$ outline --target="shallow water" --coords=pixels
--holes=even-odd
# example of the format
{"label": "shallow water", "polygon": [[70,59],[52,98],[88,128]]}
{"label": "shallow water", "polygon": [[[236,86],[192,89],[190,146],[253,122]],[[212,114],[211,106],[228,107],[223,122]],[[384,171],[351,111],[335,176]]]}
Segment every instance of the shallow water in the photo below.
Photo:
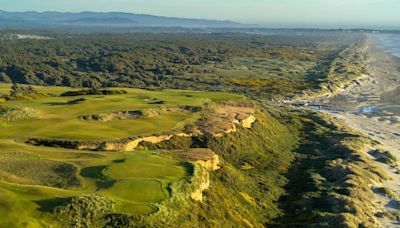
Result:
{"label": "shallow water", "polygon": [[[391,105],[371,106],[364,106],[357,109],[356,111],[350,113],[363,114],[370,114],[379,112],[385,109],[395,109],[399,108],[400,110],[400,105],[395,104]],[[302,106],[305,108],[317,111],[323,111],[333,113],[343,113],[344,111],[345,110],[336,109],[328,107],[323,105],[311,104],[312,105]]]}
{"label": "shallow water", "polygon": [[377,112],[384,109],[391,108],[400,108],[400,105],[383,105],[381,106],[370,106],[360,107],[355,113],[365,114],[369,114]]}
{"label": "shallow water", "polygon": [[341,113],[345,111],[343,110],[342,110],[330,108],[324,105],[310,104],[311,105],[304,106],[302,107],[309,109],[317,111],[324,111],[332,113]]}
{"label": "shallow water", "polygon": [[377,40],[379,45],[382,47],[388,52],[395,56],[400,57],[400,34],[379,34],[381,35],[377,35]]}

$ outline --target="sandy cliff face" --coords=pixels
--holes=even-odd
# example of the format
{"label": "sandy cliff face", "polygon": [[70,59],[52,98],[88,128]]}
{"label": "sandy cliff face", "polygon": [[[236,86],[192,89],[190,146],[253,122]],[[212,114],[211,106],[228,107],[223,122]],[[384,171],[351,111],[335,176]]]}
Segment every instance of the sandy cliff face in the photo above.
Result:
{"label": "sandy cliff face", "polygon": [[214,154],[210,160],[197,160],[196,163],[197,164],[205,168],[209,171],[215,171],[219,169],[220,168],[219,165],[220,163],[218,155]]}
{"label": "sandy cliff face", "polygon": [[248,117],[240,121],[240,124],[245,128],[251,128],[253,124],[256,120],[256,117],[252,115],[249,115]]}
{"label": "sandy cliff face", "polygon": [[251,128],[256,119],[254,115],[257,109],[250,107],[241,107],[230,105],[219,105],[207,114],[205,118],[198,122],[194,127],[180,131],[174,131],[140,137],[134,137],[109,141],[77,141],[59,140],[41,139],[33,138],[28,140],[27,142],[35,145],[56,146],[81,150],[106,151],[133,151],[143,142],[147,142],[155,144],[161,142],[170,140],[173,136],[188,137],[202,136],[215,137],[222,137],[223,135],[232,133],[237,131],[237,124],[244,128]]}
{"label": "sandy cliff face", "polygon": [[220,165],[220,163],[218,155],[214,154],[211,159],[207,160],[197,160],[195,163],[200,166],[206,169],[208,172],[205,172],[204,176],[201,179],[201,181],[198,187],[198,189],[191,194],[191,198],[196,201],[202,201],[203,199],[203,192],[209,188],[210,187],[210,183],[209,172],[216,171],[216,170],[220,169],[219,163]]}
{"label": "sandy cliff face", "polygon": [[196,171],[194,173],[196,180],[196,185],[190,196],[193,200],[198,201],[202,201],[203,197],[203,192],[210,187],[210,182],[209,173],[220,169],[220,163],[219,156],[213,151],[207,148],[188,148],[190,149],[178,150],[172,151],[172,155],[177,158],[183,160],[189,161],[194,163],[195,169],[201,169]]}
{"label": "sandy cliff face", "polygon": [[191,194],[191,198],[196,201],[203,201],[203,192],[209,188],[210,184],[209,172],[217,171],[220,167],[220,163],[218,155],[211,150],[206,148],[192,148],[187,150],[178,152],[178,156],[185,157],[190,160],[193,160],[196,165],[204,169],[203,175],[199,179],[199,183],[196,190]]}
{"label": "sandy cliff face", "polygon": [[207,172],[205,172],[201,178],[200,181],[200,183],[197,189],[191,194],[191,198],[196,201],[202,201],[203,199],[203,191],[204,191],[209,188],[210,184],[209,173]]}
{"label": "sandy cliff face", "polygon": [[160,143],[158,142],[166,141],[170,139],[175,135],[172,134],[166,134],[168,135],[152,136],[134,139],[130,141],[122,143],[114,142],[106,143],[104,150],[109,151],[132,151],[136,149],[141,142]]}

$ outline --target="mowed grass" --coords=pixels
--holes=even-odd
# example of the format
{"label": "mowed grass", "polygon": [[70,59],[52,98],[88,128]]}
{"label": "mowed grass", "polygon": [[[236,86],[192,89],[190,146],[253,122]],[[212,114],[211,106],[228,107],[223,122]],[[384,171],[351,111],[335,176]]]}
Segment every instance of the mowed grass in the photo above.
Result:
{"label": "mowed grass", "polygon": [[[70,197],[93,193],[99,194],[108,197],[116,203],[114,212],[134,214],[148,214],[157,210],[156,204],[170,196],[169,188],[170,184],[192,174],[187,164],[180,161],[159,156],[157,151],[138,151],[133,153],[123,152],[98,152],[80,151],[58,148],[39,147],[18,143],[12,140],[0,140],[0,157],[10,156],[13,151],[19,151],[15,159],[24,153],[24,161],[43,161],[66,162],[79,168],[81,186],[68,189],[39,185],[11,183],[6,180],[0,180],[0,223],[0,227],[43,227],[57,223],[50,214],[53,209]],[[32,174],[36,173],[41,174],[34,177],[46,179],[46,175],[43,175],[43,167],[36,166],[27,167]],[[98,183],[104,184],[103,188],[99,189]],[[0,166],[9,167],[4,163],[0,163]],[[49,172],[49,176],[54,176],[53,172]],[[17,175],[21,170],[15,170]],[[109,180],[110,185],[104,185]]]}
{"label": "mowed grass", "polygon": [[181,162],[172,159],[162,158],[156,155],[149,155],[146,153],[142,153],[140,154],[136,153],[133,157],[128,159],[121,163],[115,163],[107,167],[107,169],[103,172],[107,175],[115,179],[140,178],[154,178],[183,176],[187,174],[188,170],[183,167]]}
{"label": "mowed grass", "polygon": [[51,217],[49,213],[45,213],[47,209],[46,205],[41,203],[47,200],[74,196],[78,192],[38,186],[24,186],[0,182],[0,227],[30,227],[34,228],[39,227],[49,227],[49,225],[54,225],[58,223]]}
{"label": "mowed grass", "polygon": [[[39,147],[23,143],[25,137],[38,137],[77,140],[106,140],[165,131],[182,128],[200,118],[200,114],[166,112],[151,118],[112,121],[105,123],[80,120],[78,116],[117,111],[151,109],[160,109],[164,107],[177,107],[187,105],[202,105],[206,102],[241,99],[241,96],[224,93],[199,92],[175,90],[151,91],[136,89],[126,89],[129,94],[108,96],[56,97],[61,93],[75,89],[59,87],[35,87],[39,92],[54,94],[46,98],[31,100],[7,101],[0,105],[7,108],[24,107],[33,108],[39,112],[39,119],[20,120],[0,126],[0,227],[57,227],[57,222],[51,214],[55,207],[60,206],[70,197],[93,193],[105,196],[115,201],[115,213],[146,214],[157,211],[157,204],[171,196],[170,187],[171,183],[191,175],[193,171],[191,165],[177,160],[161,157],[157,151],[117,152],[103,152],[81,151],[61,148]],[[10,85],[0,85],[0,91],[8,92]],[[73,104],[69,101],[84,98],[84,102]]]}
{"label": "mowed grass", "polygon": [[125,160],[116,162],[103,169],[103,175],[117,181],[111,187],[100,191],[104,194],[121,199],[121,204],[118,206],[124,210],[124,208],[134,208],[134,204],[138,206],[138,208],[133,210],[141,210],[143,206],[141,205],[158,203],[170,196],[169,187],[171,183],[187,176],[192,175],[192,171],[190,165],[173,159],[164,158],[157,155],[146,152],[138,152],[133,155],[128,156]]}
{"label": "mowed grass", "polygon": [[156,203],[161,201],[166,198],[162,190],[162,185],[159,181],[155,180],[148,179],[132,179],[128,180],[121,180],[114,184],[110,189],[110,190],[105,192],[105,195],[110,195],[118,199],[126,200],[131,201],[137,203]]}
{"label": "mowed grass", "polygon": [[[209,101],[233,100],[242,98],[241,96],[227,93],[200,92],[176,90],[152,91],[136,89],[123,89],[128,92],[127,94],[106,96],[88,96],[66,97],[53,96],[45,98],[32,100],[24,100],[6,101],[0,105],[6,108],[21,108],[28,107],[33,109],[39,113],[39,117],[35,119],[17,121],[8,123],[0,129],[0,138],[19,138],[34,137],[73,140],[108,140],[133,136],[151,134],[164,131],[181,129],[186,125],[195,122],[200,116],[196,114],[180,112],[163,112],[159,115],[151,118],[142,118],[126,120],[117,120],[109,122],[84,121],[80,120],[81,116],[121,111],[151,109],[159,110],[164,107],[176,107],[186,105],[201,105]],[[57,95],[73,89],[61,87],[35,87],[39,92]],[[10,85],[4,84],[0,86],[0,91],[8,92]],[[70,102],[79,99],[85,99],[81,102],[73,103]]]}

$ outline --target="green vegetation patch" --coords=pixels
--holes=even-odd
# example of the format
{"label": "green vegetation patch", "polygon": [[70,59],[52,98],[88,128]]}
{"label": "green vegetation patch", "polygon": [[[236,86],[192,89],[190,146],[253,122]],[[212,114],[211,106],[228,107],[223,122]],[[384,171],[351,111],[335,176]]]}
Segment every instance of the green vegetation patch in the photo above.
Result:
{"label": "green vegetation patch", "polygon": [[108,166],[104,173],[109,176],[115,179],[120,179],[140,177],[145,178],[155,178],[160,177],[167,178],[169,177],[174,178],[178,178],[187,175],[192,175],[181,165],[185,163],[183,163],[172,159],[162,158],[158,156],[154,155],[147,155],[144,154],[135,156],[131,158],[127,158],[124,162],[111,164],[112,165]]}
{"label": "green vegetation patch", "polygon": [[125,180],[127,179],[118,181],[111,187],[104,192],[104,194],[112,196],[119,199],[130,201],[138,203],[155,203],[160,202],[166,198],[166,197],[163,191],[163,186],[161,182],[157,180],[151,179],[133,179]]}
{"label": "green vegetation patch", "polygon": [[[142,211],[149,211],[149,205],[152,212],[155,208],[148,204],[160,202],[170,196],[171,196],[170,188],[170,184],[188,176],[192,175],[190,165],[173,159],[163,158],[153,154],[153,155],[144,152],[128,157],[122,161],[115,161],[103,170],[102,169],[102,174],[116,181],[108,188],[101,190],[102,194],[109,195],[122,201],[117,207],[125,211],[129,208],[136,208],[138,213]],[[143,207],[147,204],[147,208]]]}
{"label": "green vegetation patch", "polygon": [[378,149],[371,152],[371,155],[375,157],[377,161],[381,162],[393,167],[397,167],[398,163],[397,158],[388,151],[385,151],[383,150]]}
{"label": "green vegetation patch", "polygon": [[71,191],[69,191],[52,188],[36,186],[24,186],[11,184],[0,182],[0,213],[2,216],[0,223],[1,227],[46,227],[59,224],[59,220],[57,220],[49,213],[49,208],[53,208],[61,203],[60,199],[68,198],[75,194]]}
{"label": "green vegetation patch", "polygon": [[61,94],[60,96],[75,96],[92,95],[113,95],[124,94],[128,93],[124,90],[109,90],[93,88],[91,89],[75,91],[69,91]]}
{"label": "green vegetation patch", "polygon": [[61,188],[65,188],[80,187],[80,180],[77,173],[78,168],[71,164],[63,162],[41,159],[38,157],[30,155],[26,153],[17,153],[19,152],[12,153],[2,152],[0,155],[0,179],[8,182],[21,184],[40,185]]}
{"label": "green vegetation patch", "polygon": [[56,217],[60,219],[61,223],[69,227],[104,227],[104,219],[106,215],[112,213],[113,209],[113,201],[105,197],[103,197],[98,195],[92,194],[90,195],[86,195],[75,197],[73,197],[65,204],[56,208],[54,213]]}
{"label": "green vegetation patch", "polygon": [[[285,192],[284,186],[287,182],[284,173],[288,170],[293,159],[291,152],[298,142],[297,131],[289,128],[267,113],[257,112],[256,116],[257,120],[251,129],[245,129],[238,126],[238,130],[233,133],[227,134],[222,137],[199,137],[195,138],[175,137],[168,141],[155,144],[146,143],[142,145],[151,149],[166,149],[209,148],[217,154],[221,161],[221,169],[209,174],[211,183],[209,189],[204,192],[203,203],[183,202],[182,198],[164,201],[163,207],[155,214],[144,218],[144,225],[158,226],[162,225],[199,226],[211,227],[220,225],[227,226],[262,226],[283,214],[276,202]],[[246,170],[242,169],[244,164],[251,165],[252,169]],[[202,171],[194,169],[201,176]]]}
{"label": "green vegetation patch", "polygon": [[26,107],[20,107],[16,108],[12,108],[4,109],[6,108],[0,109],[0,120],[1,120],[5,122],[12,122],[20,120],[27,120],[34,119],[39,117],[39,112],[32,108]]}
{"label": "green vegetation patch", "polygon": [[339,226],[344,227],[374,227],[378,225],[374,218],[375,212],[375,196],[372,190],[372,185],[388,178],[363,152],[365,145],[372,142],[367,138],[354,132],[346,126],[337,122],[328,116],[305,112],[300,114],[294,120],[302,130],[302,143],[298,149],[296,159],[287,175],[289,181],[285,188],[288,194],[280,198],[280,203],[285,214],[272,225],[303,227]]}

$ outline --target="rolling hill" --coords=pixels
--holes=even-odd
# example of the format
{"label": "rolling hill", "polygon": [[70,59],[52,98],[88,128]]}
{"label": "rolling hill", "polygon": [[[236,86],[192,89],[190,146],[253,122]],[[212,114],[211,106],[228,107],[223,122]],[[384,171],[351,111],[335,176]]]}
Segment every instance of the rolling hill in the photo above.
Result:
{"label": "rolling hill", "polygon": [[65,12],[37,12],[33,11],[23,12],[14,12],[0,11],[0,27],[26,27],[33,26],[37,27],[56,26],[104,26],[127,27],[243,27],[244,25],[236,22],[230,21],[209,20],[201,19],[191,19],[140,14],[115,12],[81,12],[77,13]]}

